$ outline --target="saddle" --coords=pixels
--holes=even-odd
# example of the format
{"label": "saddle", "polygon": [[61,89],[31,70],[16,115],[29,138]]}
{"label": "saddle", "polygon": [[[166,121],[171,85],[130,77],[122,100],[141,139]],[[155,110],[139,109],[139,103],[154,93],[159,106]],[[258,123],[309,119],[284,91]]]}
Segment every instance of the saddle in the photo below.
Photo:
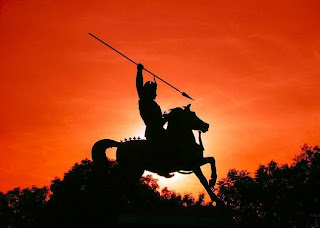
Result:
{"label": "saddle", "polygon": [[203,158],[203,153],[204,149],[201,138],[201,134],[199,134],[199,139],[200,145],[195,142],[187,144],[183,143],[178,144],[168,139],[164,139],[156,141],[154,140],[147,140],[147,153],[145,157],[148,162],[152,163],[154,167],[159,167],[157,174],[164,177],[169,178],[175,175],[169,173],[184,170],[192,170],[194,162]]}

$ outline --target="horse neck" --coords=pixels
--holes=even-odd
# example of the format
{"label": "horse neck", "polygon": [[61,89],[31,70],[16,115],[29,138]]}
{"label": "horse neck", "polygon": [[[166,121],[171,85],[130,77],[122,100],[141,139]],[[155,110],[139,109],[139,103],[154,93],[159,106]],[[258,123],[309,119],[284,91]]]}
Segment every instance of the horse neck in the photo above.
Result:
{"label": "horse neck", "polygon": [[180,127],[182,126],[174,125],[172,126],[168,125],[168,130],[169,136],[173,139],[178,141],[182,141],[186,143],[186,144],[193,143],[195,142],[195,138],[193,133],[191,129]]}

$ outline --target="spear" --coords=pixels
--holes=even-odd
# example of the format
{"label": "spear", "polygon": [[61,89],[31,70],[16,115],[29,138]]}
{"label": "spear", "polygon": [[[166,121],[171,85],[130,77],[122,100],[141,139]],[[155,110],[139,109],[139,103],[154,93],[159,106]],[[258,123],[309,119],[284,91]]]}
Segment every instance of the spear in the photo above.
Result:
{"label": "spear", "polygon": [[[174,89],[182,94],[182,96],[186,97],[192,100],[194,100],[189,95],[184,92],[181,91],[177,88],[167,82],[161,78],[145,68],[144,69],[145,71],[157,78]],[[88,34],[105,45],[122,56],[128,60],[136,65],[138,65],[138,63],[137,63],[131,59],[114,48],[105,42],[94,35],[90,33]]]}

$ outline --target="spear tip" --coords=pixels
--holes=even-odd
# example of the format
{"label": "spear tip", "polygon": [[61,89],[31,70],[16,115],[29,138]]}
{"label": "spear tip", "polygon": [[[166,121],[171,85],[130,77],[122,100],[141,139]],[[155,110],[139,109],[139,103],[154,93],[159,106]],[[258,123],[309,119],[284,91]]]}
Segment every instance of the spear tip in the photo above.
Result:
{"label": "spear tip", "polygon": [[188,98],[194,101],[194,99],[189,96],[189,95],[184,92],[182,92],[182,94],[183,96]]}

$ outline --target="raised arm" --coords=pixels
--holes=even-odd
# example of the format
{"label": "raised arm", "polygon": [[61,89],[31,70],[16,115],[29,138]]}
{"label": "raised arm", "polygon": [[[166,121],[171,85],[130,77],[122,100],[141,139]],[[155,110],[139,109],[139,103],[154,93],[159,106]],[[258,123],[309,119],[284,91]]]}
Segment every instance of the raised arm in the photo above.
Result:
{"label": "raised arm", "polygon": [[140,100],[142,96],[143,86],[143,76],[142,74],[143,66],[142,64],[138,64],[137,67],[136,85],[137,90]]}

